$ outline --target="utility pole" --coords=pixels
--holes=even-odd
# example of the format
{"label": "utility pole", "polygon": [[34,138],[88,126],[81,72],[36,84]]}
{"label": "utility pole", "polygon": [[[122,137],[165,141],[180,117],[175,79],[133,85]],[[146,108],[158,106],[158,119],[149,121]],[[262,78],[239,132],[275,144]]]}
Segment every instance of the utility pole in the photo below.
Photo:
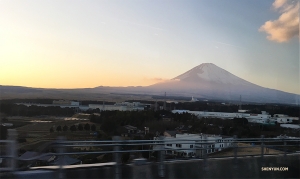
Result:
{"label": "utility pole", "polygon": [[240,99],[239,110],[243,109],[241,107],[241,96],[240,94]]}
{"label": "utility pole", "polygon": [[164,106],[163,107],[165,111],[166,109],[166,93],[165,91],[164,102]]}

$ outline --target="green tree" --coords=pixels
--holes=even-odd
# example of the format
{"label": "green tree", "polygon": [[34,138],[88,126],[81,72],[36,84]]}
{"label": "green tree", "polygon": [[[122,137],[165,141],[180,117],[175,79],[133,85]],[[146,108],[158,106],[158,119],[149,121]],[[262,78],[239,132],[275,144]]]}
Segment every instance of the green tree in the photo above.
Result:
{"label": "green tree", "polygon": [[87,122],[84,126],[84,128],[87,132],[88,131],[90,130],[90,126]]}
{"label": "green tree", "polygon": [[68,128],[65,124],[63,127],[63,131],[65,132],[69,129]]}
{"label": "green tree", "polygon": [[245,118],[234,118],[233,121],[233,123],[237,125],[238,126],[243,126],[248,124],[248,120]]}
{"label": "green tree", "polygon": [[106,119],[105,119],[102,124],[101,127],[101,129],[107,133],[109,133],[113,134],[115,132],[118,125],[116,120]]}
{"label": "green tree", "polygon": [[83,130],[83,125],[81,124],[78,125],[78,130],[81,131]]}
{"label": "green tree", "polygon": [[59,124],[59,126],[57,126],[56,131],[60,132],[61,130],[62,132],[62,128]]}
{"label": "green tree", "polygon": [[75,125],[73,125],[70,127],[70,131],[73,132],[77,130]]}
{"label": "green tree", "polygon": [[91,129],[92,131],[96,131],[96,125],[94,123],[92,126],[91,124]]}
{"label": "green tree", "polygon": [[2,120],[2,122],[8,122],[8,119],[5,117],[3,117]]}
{"label": "green tree", "polygon": [[7,127],[0,125],[0,138],[1,140],[5,140],[7,137]]}

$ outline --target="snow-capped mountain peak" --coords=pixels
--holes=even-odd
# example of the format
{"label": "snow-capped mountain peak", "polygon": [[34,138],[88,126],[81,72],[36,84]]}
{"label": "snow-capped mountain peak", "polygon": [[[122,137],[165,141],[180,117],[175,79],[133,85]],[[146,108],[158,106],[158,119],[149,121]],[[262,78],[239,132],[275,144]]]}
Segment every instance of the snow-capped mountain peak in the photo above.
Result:
{"label": "snow-capped mountain peak", "polygon": [[202,79],[203,80],[207,81],[212,82],[227,84],[243,84],[250,83],[240,78],[221,68],[217,66],[212,63],[204,63],[200,65],[199,65],[184,73],[174,78],[173,80],[188,81],[195,81],[195,82]]}
{"label": "snow-capped mountain peak", "polygon": [[283,103],[296,104],[299,97],[299,95],[292,94],[284,92],[277,90],[265,88],[252,83],[240,78],[225,70],[211,63],[203,63],[180,75],[170,80],[160,83],[155,84],[147,87],[148,90],[162,92],[168,92],[168,94],[179,95],[191,96],[214,99],[237,100],[242,96],[244,101],[251,101],[264,103],[268,102],[275,103]]}

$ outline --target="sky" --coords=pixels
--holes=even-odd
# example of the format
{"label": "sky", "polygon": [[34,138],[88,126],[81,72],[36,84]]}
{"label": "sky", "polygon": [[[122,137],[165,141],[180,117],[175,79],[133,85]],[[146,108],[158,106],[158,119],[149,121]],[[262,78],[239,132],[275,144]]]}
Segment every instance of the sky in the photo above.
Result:
{"label": "sky", "polygon": [[147,86],[164,80],[171,79],[202,63],[212,63],[248,81],[264,87],[278,89],[287,92],[300,94],[299,81],[299,1],[285,0],[229,0],[223,1],[215,0],[80,0],[0,0],[0,85],[9,85],[48,88],[86,88],[100,86]]}

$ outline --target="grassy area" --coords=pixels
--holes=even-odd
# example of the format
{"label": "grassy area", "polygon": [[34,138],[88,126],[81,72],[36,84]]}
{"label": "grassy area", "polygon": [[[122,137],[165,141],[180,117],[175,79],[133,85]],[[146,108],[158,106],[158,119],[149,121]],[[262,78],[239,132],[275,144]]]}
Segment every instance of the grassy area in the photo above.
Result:
{"label": "grassy area", "polygon": [[89,119],[90,115],[91,114],[78,113],[72,116],[72,118],[86,119]]}
{"label": "grassy area", "polygon": [[[19,146],[20,149],[33,150],[37,149],[47,143],[56,140],[60,136],[64,136],[68,140],[94,140],[98,137],[94,135],[92,131],[76,131],[72,132],[69,130],[70,126],[80,124],[85,125],[86,123],[93,124],[88,120],[80,121],[82,120],[66,120],[62,117],[56,118],[58,117],[52,117],[46,116],[48,117],[13,117],[9,119],[9,122],[12,122],[16,128],[18,134],[18,138],[25,138],[27,142],[20,143]],[[56,130],[57,126],[63,127],[64,125],[68,126],[68,131],[64,131],[58,132]],[[88,115],[79,115],[75,117],[88,119]],[[100,130],[100,124],[96,124],[96,130]],[[54,132],[50,132],[50,127],[54,127]]]}
{"label": "grassy area", "polygon": [[[238,146],[241,147],[250,147],[248,148],[238,148],[237,151],[237,156],[252,155],[261,155],[261,147],[259,146],[253,146],[253,147],[249,144],[242,143],[238,143]],[[214,157],[223,157],[234,156],[234,149],[230,148],[231,149],[226,149],[222,151],[215,153],[209,155],[209,156]],[[264,149],[264,154],[282,154],[283,152],[278,150],[270,149],[269,148],[267,152],[265,147]]]}

